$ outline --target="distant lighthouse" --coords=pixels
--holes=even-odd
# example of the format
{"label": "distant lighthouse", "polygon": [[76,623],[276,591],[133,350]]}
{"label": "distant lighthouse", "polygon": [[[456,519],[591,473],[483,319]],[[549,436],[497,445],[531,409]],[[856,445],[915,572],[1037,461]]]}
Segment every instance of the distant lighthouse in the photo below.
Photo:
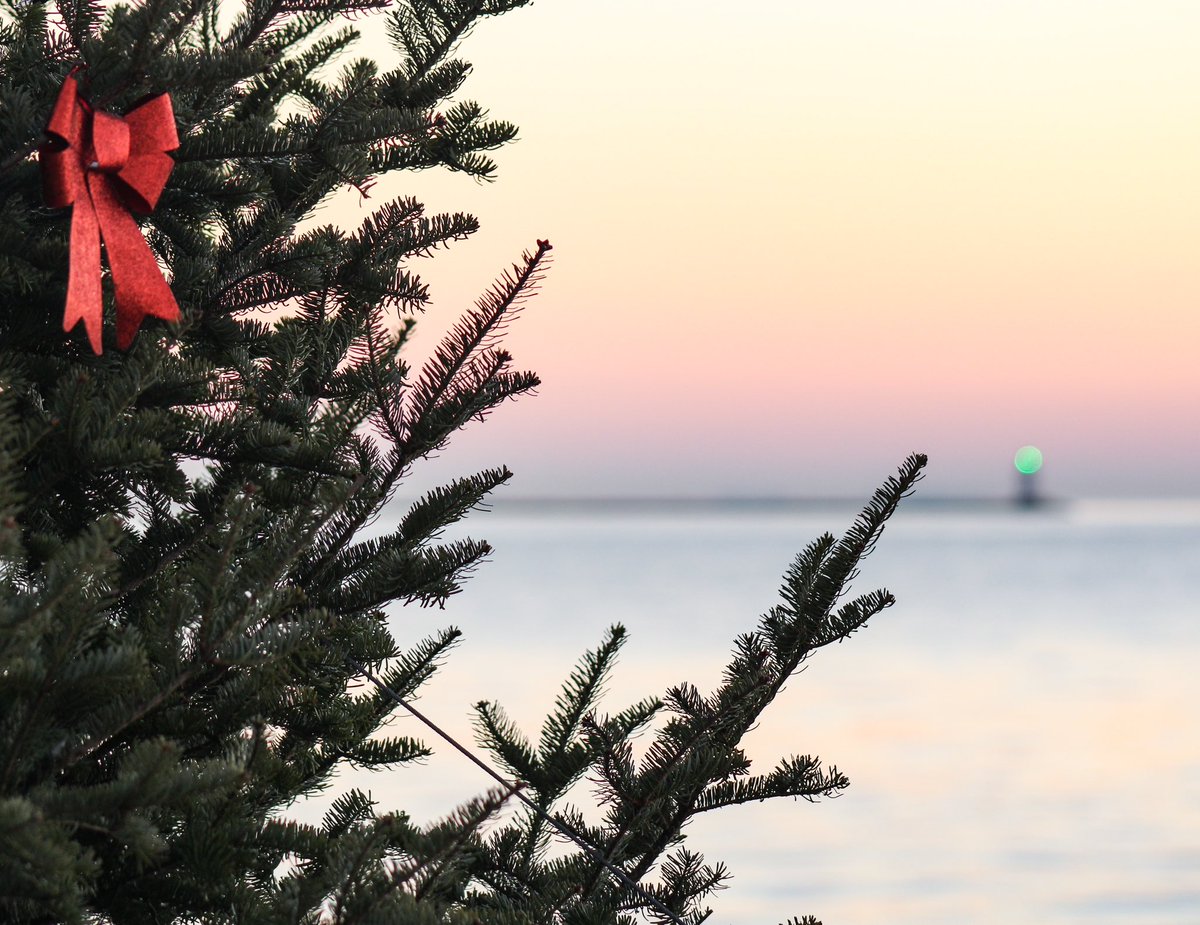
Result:
{"label": "distant lighthouse", "polygon": [[1031,507],[1040,504],[1043,500],[1037,490],[1037,475],[1043,464],[1043,454],[1037,447],[1030,445],[1019,448],[1014,457],[1014,465],[1018,475],[1016,502],[1019,506]]}

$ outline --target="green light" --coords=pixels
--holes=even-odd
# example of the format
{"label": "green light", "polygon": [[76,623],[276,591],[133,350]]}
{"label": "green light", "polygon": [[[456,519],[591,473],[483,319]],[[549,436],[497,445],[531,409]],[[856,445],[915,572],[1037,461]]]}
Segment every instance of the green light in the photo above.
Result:
{"label": "green light", "polygon": [[1026,475],[1031,475],[1037,472],[1043,466],[1043,454],[1037,447],[1030,445],[1019,448],[1014,457],[1014,465],[1019,472]]}

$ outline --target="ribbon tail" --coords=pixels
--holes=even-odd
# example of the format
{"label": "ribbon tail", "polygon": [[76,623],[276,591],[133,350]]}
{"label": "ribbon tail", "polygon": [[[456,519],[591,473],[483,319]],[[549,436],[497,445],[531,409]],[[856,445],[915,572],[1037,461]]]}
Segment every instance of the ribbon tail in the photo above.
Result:
{"label": "ribbon tail", "polygon": [[102,332],[103,318],[101,278],[100,229],[96,211],[89,197],[84,195],[76,198],[72,213],[70,232],[70,257],[67,294],[63,325],[64,331],[69,332],[82,320],[94,354],[102,354]]}
{"label": "ribbon tail", "polygon": [[117,198],[104,175],[89,172],[88,185],[92,194],[114,284],[117,319],[118,346],[123,350],[129,349],[145,316],[153,316],[169,321],[177,321],[180,316],[179,308],[155,258],[133,218]]}

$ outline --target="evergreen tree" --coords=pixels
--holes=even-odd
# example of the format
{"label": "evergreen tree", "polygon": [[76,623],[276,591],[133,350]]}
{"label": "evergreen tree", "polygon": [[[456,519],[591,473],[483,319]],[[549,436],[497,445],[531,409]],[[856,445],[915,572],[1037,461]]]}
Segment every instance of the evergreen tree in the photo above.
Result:
{"label": "evergreen tree", "polygon": [[[380,732],[385,722],[438,667],[458,632],[399,642],[387,630],[383,609],[393,602],[441,605],[490,551],[485,541],[438,539],[511,475],[493,468],[427,493],[381,538],[361,537],[412,470],[464,425],[538,385],[535,374],[515,370],[499,338],[544,271],[550,245],[540,241],[462,317],[422,369],[410,370],[401,355],[427,293],[410,260],[472,234],[477,224],[468,214],[429,215],[411,198],[379,205],[353,233],[327,226],[298,231],[327,196],[394,170],[440,167],[490,179],[496,167],[487,153],[515,137],[515,127],[458,98],[470,67],[454,51],[474,24],[528,0],[247,0],[227,22],[216,0],[147,0],[139,5],[5,0],[0,17],[0,615],[0,914],[6,922],[524,922],[696,921],[728,873],[685,847],[681,830],[697,814],[752,800],[831,794],[848,783],[838,770],[799,756],[755,777],[739,741],[810,652],[845,636],[892,602],[882,590],[843,602],[845,587],[925,461],[914,456],[884,485],[841,541],[825,535],[802,552],[785,578],[781,603],[738,640],[720,688],[706,695],[687,684],[609,715],[598,712],[598,693],[625,636],[619,626],[571,672],[534,744],[492,703],[476,706],[480,741],[514,779],[424,828],[353,789],[340,794],[319,827],[285,821],[284,808],[328,786],[339,765],[393,769],[429,753],[424,743]],[[72,245],[71,213],[44,205],[37,148],[66,79],[100,110],[126,114],[145,96],[169,91],[180,141],[166,188],[141,226],[181,311],[178,325],[148,318],[137,336],[105,284],[105,326],[61,328]],[[384,21],[402,62],[391,72],[346,56],[359,15]],[[563,797],[583,777],[597,785],[604,821],[591,825]],[[635,758],[630,737],[649,726],[657,730],[647,751]],[[496,810],[517,799],[523,808],[501,823]],[[567,832],[569,851],[549,851],[555,833]]]}

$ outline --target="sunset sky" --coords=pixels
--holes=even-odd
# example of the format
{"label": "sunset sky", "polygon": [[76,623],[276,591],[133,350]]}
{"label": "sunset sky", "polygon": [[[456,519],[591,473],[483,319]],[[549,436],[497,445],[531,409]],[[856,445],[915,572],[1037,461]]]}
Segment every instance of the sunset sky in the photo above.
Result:
{"label": "sunset sky", "polygon": [[418,323],[417,352],[429,350],[455,315],[540,236],[553,241],[555,263],[540,295],[512,327],[508,342],[520,366],[540,372],[544,388],[464,433],[425,474],[433,480],[503,462],[517,472],[510,496],[645,495],[861,496],[913,449],[931,455],[927,495],[1002,495],[1014,490],[1013,451],[1027,443],[1044,450],[1043,489],[1057,496],[1200,494],[1200,3],[1179,2],[895,0],[687,2],[680,0],[542,0],[481,26],[460,49],[476,68],[463,94],[522,127],[520,141],[498,152],[499,176],[492,185],[432,172],[384,179],[363,206],[351,198],[328,211],[330,220],[357,225],[365,207],[399,194],[414,194],[435,211],[469,211],[483,222],[478,236],[415,267],[434,288],[435,306]]}

